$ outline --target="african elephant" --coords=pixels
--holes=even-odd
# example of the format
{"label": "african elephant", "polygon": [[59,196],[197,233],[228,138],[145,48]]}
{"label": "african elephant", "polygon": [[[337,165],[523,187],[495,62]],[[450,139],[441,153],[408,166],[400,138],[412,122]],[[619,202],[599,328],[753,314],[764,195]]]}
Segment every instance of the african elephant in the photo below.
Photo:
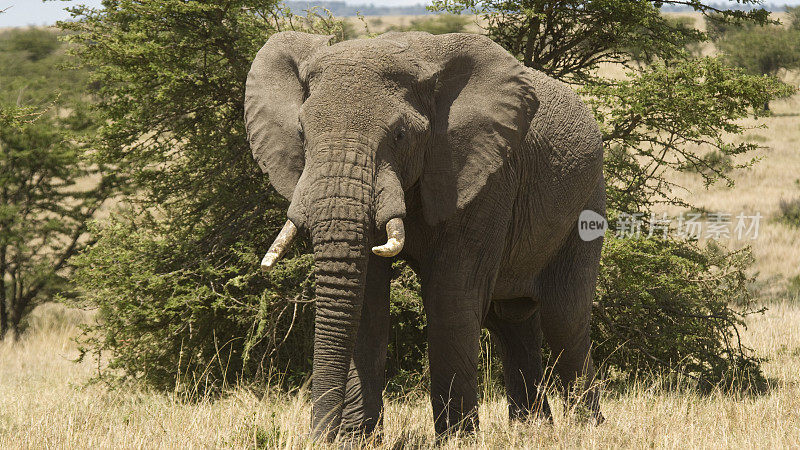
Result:
{"label": "african elephant", "polygon": [[245,107],[246,128],[253,155],[277,192],[291,200],[284,228],[261,263],[265,271],[276,263],[299,228],[310,233],[316,264],[315,334],[312,391],[312,432],[316,438],[331,439],[339,433],[371,432],[381,421],[389,322],[389,290],[391,257],[403,257],[420,276],[426,319],[435,430],[440,435],[458,429],[469,431],[477,427],[479,338],[482,327],[487,327],[501,351],[511,418],[523,418],[535,412],[549,416],[549,407],[539,388],[543,376],[541,349],[543,335],[557,359],[556,370],[566,386],[585,390],[582,400],[597,420],[601,420],[590,349],[590,316],[603,239],[584,241],[578,235],[578,216],[585,208],[605,214],[602,138],[592,114],[569,87],[523,65],[487,37],[467,34],[388,33],[374,38],[329,44],[332,37],[285,31],[272,35],[256,56],[247,79]]}

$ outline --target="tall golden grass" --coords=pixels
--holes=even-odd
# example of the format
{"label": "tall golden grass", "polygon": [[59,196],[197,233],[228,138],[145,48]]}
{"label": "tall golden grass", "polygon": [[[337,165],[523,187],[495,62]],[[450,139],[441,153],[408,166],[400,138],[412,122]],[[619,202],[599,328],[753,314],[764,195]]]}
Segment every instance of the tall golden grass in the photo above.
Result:
{"label": "tall golden grass", "polygon": [[[287,394],[275,391],[261,398],[244,389],[235,389],[221,399],[185,400],[182,396],[156,393],[134,387],[111,389],[101,383],[86,384],[99,368],[90,361],[77,364],[71,361],[79,354],[71,339],[78,332],[77,324],[90,318],[56,305],[46,305],[35,312],[33,328],[18,344],[0,343],[0,448],[302,448],[315,446],[307,438],[310,420],[310,403],[306,392]],[[690,388],[666,387],[660,379],[638,382],[623,391],[608,390],[601,403],[607,420],[602,426],[588,426],[565,414],[556,394],[549,394],[555,411],[554,424],[543,422],[508,423],[506,401],[498,394],[485,394],[480,407],[481,429],[475,436],[457,437],[447,441],[443,447],[528,448],[550,447],[567,448],[621,447],[696,448],[796,448],[800,440],[800,306],[786,302],[773,304],[765,315],[753,318],[745,335],[746,342],[769,360],[764,367],[772,387],[763,394],[749,395],[720,391],[704,395]],[[365,444],[390,448],[429,448],[435,443],[428,398],[421,394],[387,401],[384,430],[381,441],[373,440]]]}

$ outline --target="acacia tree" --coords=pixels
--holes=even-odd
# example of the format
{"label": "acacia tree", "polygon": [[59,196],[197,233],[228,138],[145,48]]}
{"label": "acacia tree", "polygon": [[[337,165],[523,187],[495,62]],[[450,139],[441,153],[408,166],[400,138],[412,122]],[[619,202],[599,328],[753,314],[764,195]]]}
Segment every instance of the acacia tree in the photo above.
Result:
{"label": "acacia tree", "polygon": [[3,109],[0,127],[0,229],[0,340],[10,330],[15,339],[20,337],[23,318],[39,301],[46,301],[64,290],[66,278],[70,271],[68,259],[82,249],[87,242],[86,225],[96,212],[107,192],[106,185],[92,178],[98,170],[85,159],[87,148],[70,140],[90,125],[85,116],[75,113],[66,118],[53,118],[48,111],[34,113],[31,109]]}
{"label": "acacia tree", "polygon": [[128,188],[123,210],[93,228],[98,241],[75,259],[81,304],[98,309],[99,322],[84,335],[84,355],[103,351],[110,359],[108,376],[133,377],[165,390],[209,391],[240,380],[264,380],[274,371],[282,372],[281,382],[298,386],[310,372],[313,335],[313,306],[307,299],[313,290],[312,259],[303,244],[295,245],[284,264],[265,278],[257,268],[260,257],[285,221],[286,202],[271,187],[250,154],[243,118],[245,80],[256,52],[274,32],[293,29],[342,36],[342,24],[312,10],[309,16],[296,17],[273,0],[190,1],[180,0],[151,1],[109,0],[100,8],[72,7],[76,20],[59,24],[70,32],[77,56],[94,73],[99,111],[106,120],[99,131],[98,160],[114,167],[113,175]]}
{"label": "acacia tree", "polygon": [[[25,111],[18,108],[10,108],[0,106],[0,129],[6,130],[15,129],[19,129],[25,115]],[[6,300],[6,289],[4,284],[0,288],[0,340],[3,339],[8,330],[8,306]],[[2,276],[0,283],[5,283],[5,270],[3,269],[0,273]],[[0,263],[6,259],[0,254]],[[1,246],[0,252],[6,247]],[[0,212],[6,208],[0,207]],[[4,12],[0,9],[0,13]]]}
{"label": "acacia tree", "polygon": [[[718,50],[724,55],[726,62],[740,68],[753,75],[766,75],[777,78],[781,70],[791,70],[800,67],[800,31],[793,25],[790,29],[780,25],[765,25],[761,26],[747,25],[734,27],[721,32],[714,42]],[[769,111],[769,102],[764,102],[764,109]]]}
{"label": "acacia tree", "polygon": [[[38,303],[64,292],[66,277],[72,272],[68,259],[81,250],[88,241],[87,224],[110,191],[110,186],[101,179],[102,166],[91,161],[87,138],[96,127],[96,120],[88,109],[83,74],[62,67],[60,72],[52,69],[66,62],[56,35],[50,31],[32,29],[8,31],[0,36],[0,137],[0,340],[10,331],[14,339],[20,336],[25,316]],[[65,92],[60,96],[59,90],[77,86],[83,88]],[[66,86],[61,82],[62,77],[69,79]]]}

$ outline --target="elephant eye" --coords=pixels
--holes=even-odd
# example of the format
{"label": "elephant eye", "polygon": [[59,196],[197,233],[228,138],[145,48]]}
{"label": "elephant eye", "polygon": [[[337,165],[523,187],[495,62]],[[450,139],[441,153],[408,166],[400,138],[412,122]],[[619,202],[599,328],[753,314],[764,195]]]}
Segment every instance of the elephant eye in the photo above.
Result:
{"label": "elephant eye", "polygon": [[399,141],[398,142],[404,139],[405,137],[405,130],[404,128],[400,128],[396,131],[395,136],[395,141]]}
{"label": "elephant eye", "polygon": [[301,140],[305,140],[304,131],[302,126],[301,124],[298,128],[298,136]]}

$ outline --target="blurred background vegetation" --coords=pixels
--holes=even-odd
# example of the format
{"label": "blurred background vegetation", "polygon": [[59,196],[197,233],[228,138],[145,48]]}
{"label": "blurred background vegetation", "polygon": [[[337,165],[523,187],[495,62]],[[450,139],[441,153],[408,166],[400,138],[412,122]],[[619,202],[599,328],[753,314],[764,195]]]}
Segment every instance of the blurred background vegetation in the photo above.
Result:
{"label": "blurred background vegetation", "polygon": [[67,291],[66,287],[74,266],[68,263],[69,258],[82,250],[92,239],[86,232],[86,225],[112,190],[102,178],[106,166],[91,162],[89,142],[103,120],[90,108],[94,98],[90,92],[88,70],[68,67],[73,60],[60,40],[62,33],[56,30],[31,28],[7,30],[0,33],[0,158],[0,340],[7,334],[17,340],[26,326],[25,316],[37,305]]}

